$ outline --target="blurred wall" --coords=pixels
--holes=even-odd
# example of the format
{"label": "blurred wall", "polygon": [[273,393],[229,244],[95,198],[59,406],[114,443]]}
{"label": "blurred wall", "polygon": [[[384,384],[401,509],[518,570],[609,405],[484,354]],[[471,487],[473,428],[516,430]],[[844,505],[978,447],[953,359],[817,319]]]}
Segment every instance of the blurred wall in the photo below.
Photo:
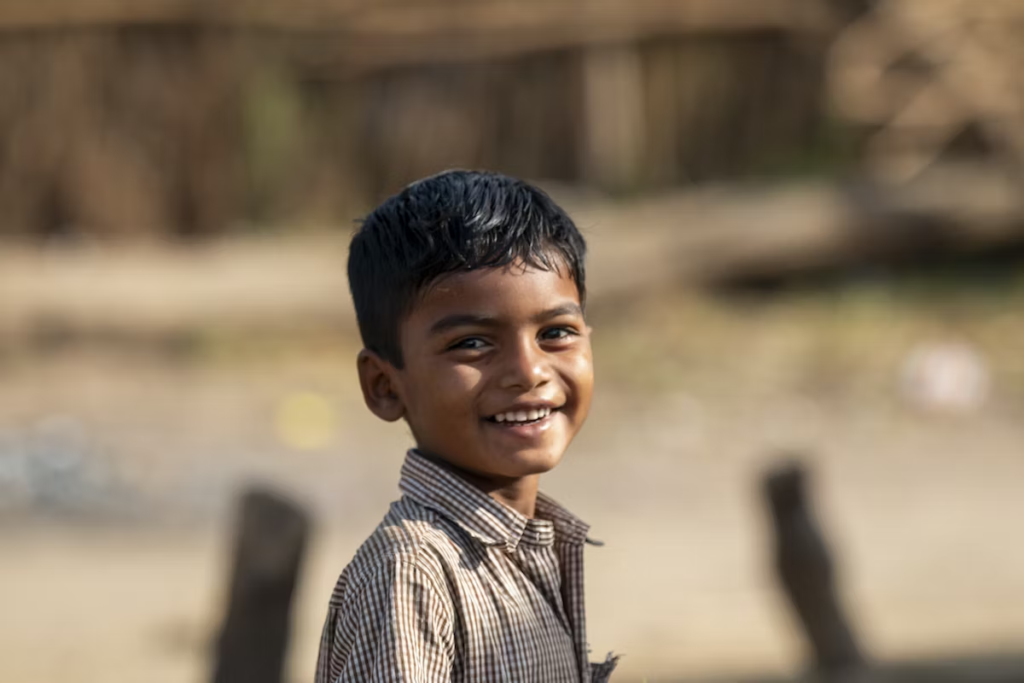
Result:
{"label": "blurred wall", "polygon": [[487,167],[528,177],[587,183],[615,192],[761,174],[796,165],[815,155],[826,123],[822,98],[826,22],[791,9],[824,6],[825,2],[774,2],[739,10],[726,3],[604,3],[601,15],[557,3],[519,15],[498,2],[481,3],[468,13],[454,3],[437,3],[421,16],[399,6],[317,22],[315,14],[298,25],[292,16],[251,12],[246,19],[191,15],[170,1],[148,11],[112,8],[95,15],[82,11],[61,19],[59,2],[42,9],[0,12],[0,234],[37,238],[81,234],[115,238],[208,235],[247,225],[345,221],[415,178],[452,166]]}

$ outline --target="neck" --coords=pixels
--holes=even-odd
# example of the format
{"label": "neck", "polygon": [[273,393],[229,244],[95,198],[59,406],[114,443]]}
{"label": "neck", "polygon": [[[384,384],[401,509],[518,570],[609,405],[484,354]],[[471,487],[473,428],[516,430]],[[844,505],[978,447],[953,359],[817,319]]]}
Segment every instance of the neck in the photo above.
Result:
{"label": "neck", "polygon": [[478,486],[494,499],[528,518],[533,518],[535,514],[536,502],[539,485],[539,475],[532,475],[511,481],[507,485],[493,487],[489,491],[486,486]]}
{"label": "neck", "polygon": [[422,450],[417,450],[421,455],[482,491],[494,499],[528,518],[534,518],[539,482],[539,474],[516,478],[495,477],[474,472],[458,467],[435,455]]}

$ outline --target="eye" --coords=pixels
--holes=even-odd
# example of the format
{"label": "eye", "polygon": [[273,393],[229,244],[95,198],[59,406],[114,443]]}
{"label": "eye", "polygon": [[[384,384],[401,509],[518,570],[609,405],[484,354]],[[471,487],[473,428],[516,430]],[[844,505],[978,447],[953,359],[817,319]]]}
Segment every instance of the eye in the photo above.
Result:
{"label": "eye", "polygon": [[487,345],[487,341],[479,337],[467,337],[457,341],[448,347],[449,350],[479,350],[485,348]]}
{"label": "eye", "polygon": [[574,329],[570,327],[553,327],[543,330],[540,335],[540,339],[548,341],[557,341],[566,340],[573,336],[578,336],[578,332]]}

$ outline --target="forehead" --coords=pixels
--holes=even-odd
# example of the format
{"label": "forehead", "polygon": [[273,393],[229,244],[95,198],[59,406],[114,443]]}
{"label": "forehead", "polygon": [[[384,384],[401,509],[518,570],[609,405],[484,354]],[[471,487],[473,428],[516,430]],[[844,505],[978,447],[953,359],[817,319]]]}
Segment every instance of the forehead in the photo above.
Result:
{"label": "forehead", "polygon": [[430,285],[421,293],[409,314],[408,321],[428,325],[438,318],[456,313],[470,313],[499,318],[528,318],[540,312],[570,303],[580,304],[578,287],[565,268],[541,269],[514,264],[509,266],[479,269],[467,272],[448,274]]}

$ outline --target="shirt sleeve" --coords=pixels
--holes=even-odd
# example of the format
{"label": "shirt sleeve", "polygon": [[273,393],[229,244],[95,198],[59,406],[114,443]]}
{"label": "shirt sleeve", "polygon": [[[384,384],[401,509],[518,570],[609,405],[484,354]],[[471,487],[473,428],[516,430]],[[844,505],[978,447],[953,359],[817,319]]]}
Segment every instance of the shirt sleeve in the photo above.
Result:
{"label": "shirt sleeve", "polygon": [[448,683],[451,679],[454,656],[452,604],[428,573],[407,558],[392,558],[382,563],[356,587],[344,590],[337,601],[332,600],[322,636],[315,683],[352,683],[368,681],[376,683]]}

